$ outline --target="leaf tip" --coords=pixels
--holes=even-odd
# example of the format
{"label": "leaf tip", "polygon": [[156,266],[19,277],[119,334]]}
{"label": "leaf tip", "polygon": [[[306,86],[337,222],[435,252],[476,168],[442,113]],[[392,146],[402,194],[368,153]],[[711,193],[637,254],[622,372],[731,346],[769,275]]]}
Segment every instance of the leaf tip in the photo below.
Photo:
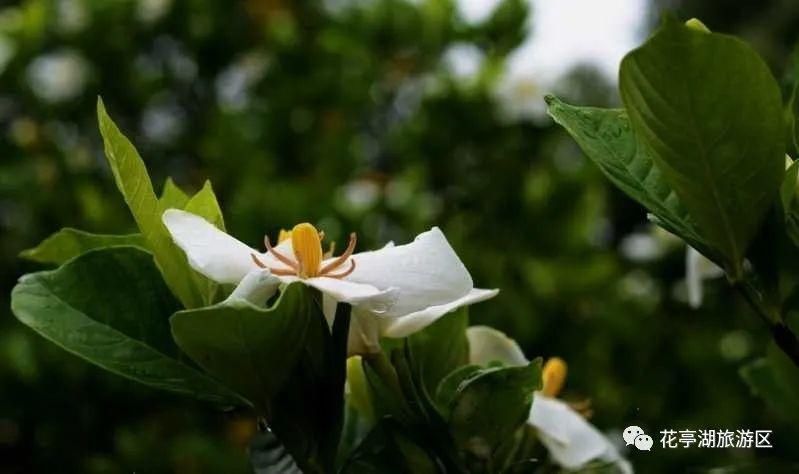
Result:
{"label": "leaf tip", "polygon": [[96,106],[98,117],[102,115],[106,115],[106,111],[104,103],[101,96],[99,95],[98,94],[97,99]]}
{"label": "leaf tip", "polygon": [[35,246],[34,248],[31,248],[20,251],[17,255],[17,257],[24,260],[35,261],[36,250]]}
{"label": "leaf tip", "polygon": [[696,31],[707,33],[711,32],[707,26],[700,20],[696,18],[691,18],[685,22],[685,26]]}

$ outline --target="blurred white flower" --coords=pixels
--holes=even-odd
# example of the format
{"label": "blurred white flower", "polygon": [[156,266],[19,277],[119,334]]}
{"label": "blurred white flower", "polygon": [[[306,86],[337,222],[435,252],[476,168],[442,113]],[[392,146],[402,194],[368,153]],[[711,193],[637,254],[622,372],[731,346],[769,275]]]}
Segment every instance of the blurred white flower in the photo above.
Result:
{"label": "blurred white flower", "polygon": [[143,110],[141,121],[141,127],[145,136],[149,141],[160,144],[164,144],[169,143],[177,138],[184,131],[186,119],[184,110],[170,101],[169,101],[164,103],[151,103]]}
{"label": "blurred white flower", "polygon": [[233,111],[239,111],[246,107],[250,99],[250,90],[264,75],[269,63],[268,59],[264,54],[256,53],[249,53],[239,58],[218,75],[215,81],[216,98],[223,108]]}
{"label": "blurred white flower", "polygon": [[663,255],[665,249],[664,242],[656,237],[652,232],[635,232],[624,237],[621,242],[619,250],[624,257],[635,262],[649,262],[657,259]]}
{"label": "blurred white flower", "polygon": [[546,105],[544,101],[545,91],[537,77],[530,73],[526,73],[518,69],[508,66],[496,85],[494,89],[494,95],[499,104],[502,115],[507,121],[528,120],[542,120],[546,113]]}
{"label": "blurred white flower", "polygon": [[348,183],[339,189],[337,197],[337,206],[343,210],[358,214],[366,211],[372,208],[380,198],[381,192],[379,185],[373,181],[364,179],[360,179]]}
{"label": "blurred white flower", "polygon": [[[586,0],[532,0],[529,30],[533,33],[508,58],[503,75],[496,86],[495,94],[507,120],[523,120],[542,121],[546,119],[543,97],[548,93],[559,93],[563,85],[562,79],[577,66],[589,65],[595,67],[610,82],[615,83],[620,60],[628,51],[638,45],[644,32],[647,10],[645,0],[605,0],[601,2]],[[470,0],[462,0],[461,4],[470,4]]]}
{"label": "blurred white flower", "polygon": [[139,0],[138,2],[136,14],[139,21],[146,24],[150,24],[155,22],[162,18],[170,9],[172,5],[172,0]]}
{"label": "blurred white flower", "polygon": [[53,103],[63,102],[77,97],[82,93],[88,80],[89,66],[87,62],[79,52],[68,49],[63,49],[58,51],[42,55],[34,59],[27,69],[27,77],[34,94],[42,100]]}
{"label": "blurred white flower", "polygon": [[456,78],[462,81],[469,81],[475,78],[479,73],[483,63],[485,55],[481,49],[472,44],[466,43],[455,43],[444,52],[443,59],[443,63],[446,69]]}
{"label": "blurred white flower", "polygon": [[719,267],[690,246],[686,246],[686,274],[685,278],[688,295],[688,302],[691,307],[696,309],[701,306],[703,299],[703,283],[705,279],[717,278],[724,275],[724,271]]}
{"label": "blurred white flower", "polygon": [[58,0],[56,4],[56,18],[59,29],[65,33],[76,33],[82,31],[88,23],[89,15],[84,0]]}

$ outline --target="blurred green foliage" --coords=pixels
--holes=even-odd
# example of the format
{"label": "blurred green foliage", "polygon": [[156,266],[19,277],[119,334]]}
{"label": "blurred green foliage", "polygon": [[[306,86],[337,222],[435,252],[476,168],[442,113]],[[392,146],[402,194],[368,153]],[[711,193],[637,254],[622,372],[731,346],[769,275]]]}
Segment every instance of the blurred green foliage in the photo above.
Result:
{"label": "blurred green foliage", "polygon": [[[386,0],[372,2],[251,0],[236,3],[210,0],[26,0],[0,11],[0,288],[0,473],[58,472],[248,472],[244,447],[252,421],[145,388],[92,367],[34,335],[10,316],[8,294],[18,276],[42,266],[17,259],[20,252],[65,226],[101,233],[124,233],[135,229],[105,162],[94,113],[97,94],[144,157],[155,183],[171,177],[186,190],[198,191],[206,178],[212,179],[231,233],[252,244],[300,221],[313,222],[338,242],[355,230],[363,248],[407,239],[433,225],[441,226],[480,286],[502,288],[497,299],[471,308],[472,321],[497,327],[520,341],[529,357],[559,355],[571,364],[566,396],[592,399],[595,425],[618,432],[631,423],[650,429],[774,428],[774,450],[658,450],[627,453],[640,472],[672,472],[676,469],[750,465],[760,457],[797,461],[792,445],[799,432],[751,394],[738,375],[739,366],[765,353],[767,336],[719,279],[707,284],[706,304],[698,312],[685,305],[683,277],[684,248],[648,226],[643,210],[609,185],[562,129],[503,113],[503,101],[528,101],[522,86],[504,98],[496,92],[508,54],[526,37],[526,1],[504,0],[488,19],[476,25],[461,20],[453,2]],[[567,99],[604,106],[616,100],[596,73],[582,68],[568,80]],[[740,32],[763,25],[705,0],[683,7],[691,15],[698,11],[713,30]],[[795,38],[760,27],[755,44],[781,74]],[[476,75],[463,79],[446,62],[454,47],[476,52],[483,58]],[[767,2],[770,15],[796,23],[799,13],[787,2]]]}

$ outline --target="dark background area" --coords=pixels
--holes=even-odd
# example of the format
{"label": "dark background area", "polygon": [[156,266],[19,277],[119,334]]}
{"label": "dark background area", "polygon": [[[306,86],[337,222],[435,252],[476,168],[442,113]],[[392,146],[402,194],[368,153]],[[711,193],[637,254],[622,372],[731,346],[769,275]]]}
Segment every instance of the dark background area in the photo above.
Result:
{"label": "dark background area", "polygon": [[[570,364],[565,398],[592,399],[596,426],[615,433],[634,423],[654,433],[662,429],[774,429],[772,450],[658,449],[628,455],[640,472],[702,472],[722,467],[735,472],[768,458],[787,471],[799,455],[794,448],[799,432],[752,395],[737,373],[742,365],[764,353],[768,336],[719,279],[707,282],[705,306],[695,311],[686,305],[683,244],[648,225],[644,211],[612,187],[562,130],[543,118],[508,117],[501,102],[529,100],[522,89],[503,97],[495,93],[508,57],[528,35],[527,15],[536,15],[525,0],[504,0],[484,22],[465,22],[452,2],[381,0],[371,2],[245,1],[28,0],[0,7],[0,473],[57,472],[160,472],[193,473],[247,472],[244,448],[253,426],[248,418],[151,390],[93,367],[40,338],[13,318],[7,298],[19,275],[42,268],[19,259],[18,254],[65,225],[99,233],[126,233],[135,229],[103,158],[94,110],[97,94],[143,156],[156,184],[171,176],[183,189],[194,191],[211,178],[231,233],[252,244],[300,221],[312,221],[338,242],[355,230],[363,250],[389,241],[404,242],[435,224],[442,228],[480,286],[502,288],[498,298],[472,308],[471,321],[499,328],[518,340],[529,357],[559,355]],[[664,9],[685,18],[700,17],[711,29],[741,36],[765,57],[787,91],[794,78],[793,50],[799,33],[799,2],[789,1],[741,1],[653,1],[645,15],[650,29]],[[613,85],[587,65],[563,79],[557,89],[569,102],[605,106],[619,103]],[[453,48],[466,46],[482,53],[481,68],[467,78],[453,72],[443,60]]]}

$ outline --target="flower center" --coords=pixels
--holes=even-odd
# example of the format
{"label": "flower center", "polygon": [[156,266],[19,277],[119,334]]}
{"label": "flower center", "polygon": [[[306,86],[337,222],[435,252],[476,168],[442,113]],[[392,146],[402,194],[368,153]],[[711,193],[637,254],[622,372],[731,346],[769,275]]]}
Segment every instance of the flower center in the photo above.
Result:
{"label": "flower center", "polygon": [[[355,233],[350,234],[350,240],[347,248],[342,255],[323,265],[323,261],[328,255],[323,252],[321,243],[324,238],[324,232],[320,232],[310,223],[297,224],[291,231],[281,230],[278,238],[280,242],[291,239],[294,259],[289,258],[273,248],[267,235],[263,239],[268,252],[289,269],[267,267],[255,254],[251,255],[255,264],[262,268],[266,268],[276,275],[286,276],[295,275],[303,279],[317,277],[342,278],[352,273],[355,268],[355,261],[350,258],[355,248],[356,242],[356,237]],[[340,272],[333,272],[345,263],[349,259],[350,266],[347,270]],[[330,254],[332,255],[333,245],[331,245]]]}
{"label": "flower center", "polygon": [[567,365],[563,359],[556,357],[551,357],[544,365],[542,371],[542,380],[543,386],[541,392],[548,397],[555,398],[561,391],[565,383],[567,372]]}

